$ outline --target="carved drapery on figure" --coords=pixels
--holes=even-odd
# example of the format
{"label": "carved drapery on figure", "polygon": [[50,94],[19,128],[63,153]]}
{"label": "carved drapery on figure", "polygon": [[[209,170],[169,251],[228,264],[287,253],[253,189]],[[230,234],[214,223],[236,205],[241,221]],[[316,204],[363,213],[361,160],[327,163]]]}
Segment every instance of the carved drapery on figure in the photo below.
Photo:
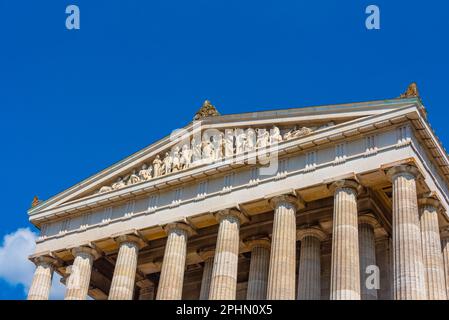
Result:
{"label": "carved drapery on figure", "polygon": [[[173,147],[170,151],[166,151],[163,159],[159,154],[155,156],[153,160],[147,161],[151,165],[142,164],[140,168],[133,168],[129,174],[118,177],[116,181],[110,185],[102,186],[98,192],[99,194],[121,189],[125,187],[148,181],[158,177],[190,168],[198,165],[221,161],[225,158],[269,147],[296,138],[302,137],[311,133],[315,130],[307,127],[296,127],[283,129],[282,132],[276,125],[268,128],[244,128],[226,129],[223,131],[203,132],[201,139],[195,135],[190,139]],[[324,126],[315,128],[321,130]]]}

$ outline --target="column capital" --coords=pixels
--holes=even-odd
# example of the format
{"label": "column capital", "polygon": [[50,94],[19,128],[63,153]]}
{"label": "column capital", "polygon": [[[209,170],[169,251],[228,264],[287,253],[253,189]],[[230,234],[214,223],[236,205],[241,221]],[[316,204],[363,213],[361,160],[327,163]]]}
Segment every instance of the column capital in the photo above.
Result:
{"label": "column capital", "polygon": [[377,219],[373,214],[369,213],[365,214],[362,214],[358,216],[358,223],[361,224],[367,224],[375,228],[379,226],[379,223]]}
{"label": "column capital", "polygon": [[82,246],[75,247],[70,249],[71,252],[74,257],[75,257],[82,254],[87,254],[91,256],[92,256],[93,260],[94,260],[98,259],[101,255],[97,250],[91,247],[86,245],[82,245]]}
{"label": "column capital", "polygon": [[120,245],[121,245],[125,243],[132,243],[136,245],[140,249],[146,246],[146,242],[139,236],[136,234],[121,234],[114,237],[113,237],[116,242]]}
{"label": "column capital", "polygon": [[185,223],[181,222],[172,222],[174,223],[170,223],[164,226],[164,230],[166,233],[168,235],[173,232],[178,232],[184,233],[189,237],[193,235],[197,234],[195,230],[192,227]]}
{"label": "column capital", "polygon": [[47,265],[53,267],[53,268],[56,267],[62,266],[62,262],[58,259],[48,254],[44,254],[42,255],[33,255],[29,256],[29,260],[31,261],[37,266],[43,265]]}
{"label": "column capital", "polygon": [[348,188],[354,190],[358,196],[361,192],[362,192],[363,188],[361,184],[354,180],[350,179],[340,179],[342,180],[337,180],[331,183],[328,188],[333,193],[340,189],[346,189]]}
{"label": "column capital", "polygon": [[402,175],[407,176],[411,176],[416,179],[420,178],[422,175],[420,171],[416,166],[412,165],[408,165],[402,164],[404,165],[398,165],[388,169],[386,173],[391,182],[392,181],[393,181],[396,176]]}
{"label": "column capital", "polygon": [[442,210],[443,208],[440,201],[433,191],[420,196],[418,199],[418,203],[420,207],[426,206],[430,206],[435,208],[438,211]]}
{"label": "column capital", "polygon": [[294,206],[298,210],[302,209],[306,206],[305,205],[304,201],[299,197],[291,194],[280,194],[282,195],[277,195],[273,196],[268,200],[270,205],[274,209],[281,203],[288,203]]}
{"label": "column capital", "polygon": [[206,248],[202,248],[199,250],[198,251],[198,255],[205,261],[210,258],[214,258],[215,252],[215,248],[208,247]]}
{"label": "column capital", "polygon": [[250,249],[251,250],[256,247],[261,247],[269,249],[271,248],[271,242],[269,238],[267,237],[250,237],[244,241],[245,245],[249,247]]}
{"label": "column capital", "polygon": [[228,217],[232,217],[236,218],[239,222],[241,224],[247,223],[249,220],[241,211],[234,208],[229,208],[231,209],[227,209],[221,210],[215,213],[216,220],[217,219],[220,223],[224,218]]}
{"label": "column capital", "polygon": [[316,238],[320,241],[324,241],[327,237],[327,234],[320,228],[316,226],[312,227],[300,227],[297,231],[297,240],[301,241],[305,238],[308,237],[312,237]]}

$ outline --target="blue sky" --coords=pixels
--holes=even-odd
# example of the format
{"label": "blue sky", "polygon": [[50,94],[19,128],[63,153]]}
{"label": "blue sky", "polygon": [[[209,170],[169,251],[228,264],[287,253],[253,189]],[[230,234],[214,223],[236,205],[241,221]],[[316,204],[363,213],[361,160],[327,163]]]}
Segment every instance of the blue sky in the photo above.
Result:
{"label": "blue sky", "polygon": [[[2,181],[0,189],[1,212],[0,237],[0,299],[25,297],[24,289],[29,278],[20,279],[9,271],[12,267],[5,262],[12,253],[19,251],[32,233],[17,232],[21,227],[36,231],[28,222],[27,211],[34,195],[46,199],[188,123],[204,100],[209,98],[222,114],[259,110],[372,100],[396,97],[413,81],[417,81],[433,127],[444,144],[448,145],[446,98],[449,86],[449,1],[435,1],[426,2],[413,0],[367,1],[318,0],[314,1],[237,1],[233,0],[195,1],[119,1],[115,0],[31,1],[0,0],[0,129]],[[381,12],[381,30],[369,31],[365,28],[365,8],[371,4],[379,5]],[[81,12],[81,30],[70,31],[65,28],[65,7],[70,4],[78,5]],[[7,246],[4,237],[9,234],[11,240]]]}

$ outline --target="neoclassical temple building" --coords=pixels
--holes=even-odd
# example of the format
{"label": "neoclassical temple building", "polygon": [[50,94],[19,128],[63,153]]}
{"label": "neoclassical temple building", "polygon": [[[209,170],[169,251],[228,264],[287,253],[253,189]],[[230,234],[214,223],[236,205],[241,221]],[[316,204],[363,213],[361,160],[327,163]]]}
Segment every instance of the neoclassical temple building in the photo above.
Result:
{"label": "neoclassical temple building", "polygon": [[40,230],[35,253],[30,258],[37,266],[28,299],[48,299],[53,274],[58,272],[66,286],[66,299],[150,300],[155,299],[251,300],[366,299],[448,299],[449,291],[449,157],[428,122],[425,108],[418,94],[416,85],[412,84],[400,98],[367,102],[222,115],[207,101],[188,125],[136,153],[45,201],[34,200],[28,219]]}

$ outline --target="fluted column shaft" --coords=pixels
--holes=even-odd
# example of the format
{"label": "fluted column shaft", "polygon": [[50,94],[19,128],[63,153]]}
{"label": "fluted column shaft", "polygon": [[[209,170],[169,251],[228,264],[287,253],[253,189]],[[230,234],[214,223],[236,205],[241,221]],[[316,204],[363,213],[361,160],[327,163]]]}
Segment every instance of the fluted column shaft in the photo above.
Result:
{"label": "fluted column shaft", "polygon": [[419,173],[415,167],[406,165],[402,165],[389,169],[388,174],[392,180],[393,188],[393,210],[392,208],[393,232],[392,238],[393,244],[393,254],[394,296],[395,300],[420,300],[427,299],[421,239],[421,235],[416,188],[416,178]]}
{"label": "fluted column shaft", "polygon": [[200,293],[200,300],[208,300],[209,298],[212,275],[214,260],[214,255],[213,251],[207,253],[203,256],[204,262],[202,278]]}
{"label": "fluted column shaft", "polygon": [[248,243],[251,248],[251,257],[249,273],[246,300],[265,300],[267,295],[268,275],[270,256],[270,244],[269,240],[254,240]]}
{"label": "fluted column shaft", "polygon": [[190,227],[182,223],[177,223],[173,224],[170,224],[165,228],[168,235],[164,254],[156,300],[182,300],[182,292],[186,261],[188,237],[192,232]]}
{"label": "fluted column shaft", "polygon": [[445,283],[445,277],[443,257],[438,220],[438,215],[439,203],[436,199],[430,198],[419,198],[420,210],[420,220],[422,244],[424,268],[425,269],[427,293],[429,300],[447,300],[447,295]]}
{"label": "fluted column shaft", "polygon": [[[375,240],[374,231],[374,227],[377,223],[374,216],[368,215],[364,215],[359,218],[359,240],[360,258],[361,300],[377,300],[377,288],[371,286],[372,283],[367,283],[368,277],[372,275],[372,271],[368,268],[377,266],[376,261]],[[374,277],[381,276],[379,275],[373,274]]]}
{"label": "fluted column shaft", "polygon": [[289,196],[281,196],[270,200],[275,211],[274,216],[269,271],[267,293],[267,300],[295,300],[296,247],[296,219],[297,199]]}
{"label": "fluted column shaft", "polygon": [[393,266],[393,258],[391,242],[391,238],[387,235],[382,238],[377,240],[375,249],[376,251],[376,262],[379,268],[380,272],[380,288],[378,292],[378,300],[393,300],[393,274],[392,270]]}
{"label": "fluted column shaft", "polygon": [[48,300],[49,298],[54,268],[56,260],[52,258],[48,257],[37,257],[34,261],[36,265],[36,268],[32,282],[29,290],[27,300]]}
{"label": "fluted column shaft", "polygon": [[219,221],[220,221],[215,254],[209,297],[210,300],[235,300],[236,295],[238,263],[239,243],[239,232],[241,220],[241,213],[235,210],[225,210],[217,214]]}
{"label": "fluted column shaft", "polygon": [[87,247],[80,247],[72,250],[72,254],[73,254],[75,258],[73,264],[70,268],[70,274],[67,280],[65,297],[64,300],[86,300],[89,288],[93,261],[99,256],[94,249]]}
{"label": "fluted column shaft", "polygon": [[115,267],[108,299],[111,300],[132,300],[134,295],[136,271],[137,271],[137,262],[139,250],[142,246],[142,241],[137,236],[131,235],[117,237],[116,241],[120,243],[119,251]]}
{"label": "fluted column shaft", "polygon": [[360,300],[360,271],[359,250],[358,227],[357,197],[359,185],[353,181],[345,180],[333,183],[332,188],[334,191],[334,206],[333,223],[332,246],[331,273],[331,285],[330,300]]}
{"label": "fluted column shaft", "polygon": [[301,242],[297,290],[297,300],[321,300],[321,243],[326,237],[324,233],[318,228],[298,229],[298,237]]}
{"label": "fluted column shaft", "polygon": [[449,234],[447,234],[442,240],[442,249],[444,265],[445,275],[445,280],[446,292],[448,299],[449,297]]}

